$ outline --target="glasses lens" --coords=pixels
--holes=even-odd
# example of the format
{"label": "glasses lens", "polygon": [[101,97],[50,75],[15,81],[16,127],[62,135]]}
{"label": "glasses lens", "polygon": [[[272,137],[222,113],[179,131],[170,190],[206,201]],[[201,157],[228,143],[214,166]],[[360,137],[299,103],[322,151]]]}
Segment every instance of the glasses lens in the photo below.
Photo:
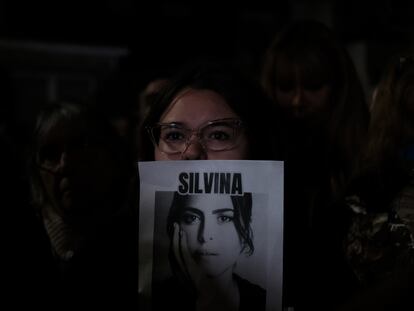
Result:
{"label": "glasses lens", "polygon": [[216,121],[211,123],[204,127],[201,131],[201,136],[206,148],[210,150],[216,151],[227,150],[233,148],[238,142],[240,135],[240,123],[238,120],[228,121],[222,120],[224,121]]}
{"label": "glasses lens", "polygon": [[[208,150],[217,151],[227,150],[233,148],[238,142],[240,135],[241,124],[240,120],[234,119],[229,120],[219,120],[210,122],[206,125],[198,130],[198,138],[201,142],[204,148]],[[171,154],[183,152],[191,138],[195,130],[188,129],[174,124],[160,124],[150,129],[153,141],[157,148],[163,152]]]}
{"label": "glasses lens", "polygon": [[152,131],[153,139],[158,148],[162,151],[166,153],[176,153],[180,152],[185,149],[186,142],[189,136],[189,130],[178,126],[173,124],[169,125],[160,125],[153,128]]}

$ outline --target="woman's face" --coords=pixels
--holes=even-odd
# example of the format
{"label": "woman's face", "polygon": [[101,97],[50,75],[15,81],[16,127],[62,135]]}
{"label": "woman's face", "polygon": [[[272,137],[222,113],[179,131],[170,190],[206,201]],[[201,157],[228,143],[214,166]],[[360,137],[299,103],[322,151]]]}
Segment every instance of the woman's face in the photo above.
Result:
{"label": "woman's face", "polygon": [[235,219],[234,208],[231,199],[228,195],[192,195],[184,204],[179,221],[180,227],[186,234],[189,251],[192,255],[196,263],[200,265],[208,276],[217,277],[234,266],[242,250],[242,244],[234,223]]}
{"label": "woman's face", "polygon": [[300,120],[321,119],[329,106],[331,98],[332,88],[324,79],[317,74],[313,76],[312,74],[304,75],[301,71],[299,65],[293,63],[283,58],[277,62],[276,85],[276,99],[280,106],[294,119]]}
{"label": "woman's face", "polygon": [[[76,222],[81,219],[88,219],[89,213],[94,213],[98,205],[102,209],[96,212],[103,215],[105,211],[103,205],[96,203],[106,200],[102,193],[109,193],[113,187],[113,180],[116,175],[112,158],[107,149],[96,143],[92,140],[88,139],[84,129],[73,124],[58,123],[47,132],[39,149],[37,160],[40,172],[40,176],[46,192],[56,212],[68,220]],[[101,167],[105,167],[104,171]]]}
{"label": "woman's face", "polygon": [[[196,130],[210,121],[228,118],[237,118],[239,117],[230,107],[222,96],[211,90],[190,89],[184,90],[177,95],[162,115],[159,121],[161,123],[176,123],[188,129]],[[155,147],[154,156],[155,160],[189,160],[210,159],[208,160],[220,159],[239,160],[248,158],[248,143],[246,134],[242,132],[237,144],[229,150],[217,151],[206,150],[195,134],[193,134],[187,147],[183,153],[167,154]]]}

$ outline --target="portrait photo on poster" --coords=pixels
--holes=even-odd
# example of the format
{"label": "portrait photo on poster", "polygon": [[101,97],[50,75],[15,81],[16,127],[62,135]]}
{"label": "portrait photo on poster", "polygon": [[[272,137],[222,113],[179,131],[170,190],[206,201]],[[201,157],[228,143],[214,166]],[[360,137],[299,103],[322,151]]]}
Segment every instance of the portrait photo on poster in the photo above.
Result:
{"label": "portrait photo on poster", "polygon": [[[159,310],[172,307],[184,310],[244,310],[248,309],[261,310],[281,310],[282,285],[283,227],[283,165],[279,162],[270,163],[277,169],[265,169],[265,161],[255,165],[254,161],[191,161],[191,166],[170,162],[161,164],[150,162],[140,163],[141,196],[140,209],[140,263],[139,286],[141,300],[150,301],[144,308],[150,310]],[[268,272],[268,267],[272,267],[272,273]],[[171,183],[165,182],[166,175]],[[164,178],[159,177],[163,171]]]}

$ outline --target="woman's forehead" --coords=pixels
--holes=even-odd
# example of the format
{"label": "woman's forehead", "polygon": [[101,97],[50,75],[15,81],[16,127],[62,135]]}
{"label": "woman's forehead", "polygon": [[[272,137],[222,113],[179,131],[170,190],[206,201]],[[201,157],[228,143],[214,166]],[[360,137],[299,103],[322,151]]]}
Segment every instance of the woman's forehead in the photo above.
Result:
{"label": "woman's forehead", "polygon": [[206,89],[195,89],[189,88],[182,91],[176,95],[171,103],[163,113],[158,121],[167,123],[172,122],[179,122],[193,127],[212,120],[237,117],[237,114],[232,109],[226,101],[223,96],[212,90]]}
{"label": "woman's forehead", "polygon": [[276,70],[277,74],[290,74],[295,73],[303,75],[310,72],[322,74],[327,74],[325,73],[332,69],[328,68],[325,68],[328,64],[324,64],[323,60],[319,57],[315,55],[308,55],[307,57],[301,58],[296,58],[285,56],[281,56],[281,58],[277,60],[276,65]]}
{"label": "woman's forehead", "polygon": [[198,194],[194,195],[189,195],[185,201],[185,207],[191,207],[203,209],[220,208],[229,208],[233,209],[231,198],[228,194]]}

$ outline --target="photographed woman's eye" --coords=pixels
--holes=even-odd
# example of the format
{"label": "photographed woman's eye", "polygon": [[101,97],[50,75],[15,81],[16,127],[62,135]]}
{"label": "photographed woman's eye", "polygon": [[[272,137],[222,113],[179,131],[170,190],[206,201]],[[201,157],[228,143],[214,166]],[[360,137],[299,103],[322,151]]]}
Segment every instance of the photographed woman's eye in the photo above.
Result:
{"label": "photographed woman's eye", "polygon": [[184,224],[188,225],[192,225],[200,223],[201,220],[199,216],[193,213],[187,212],[181,216],[181,222]]}
{"label": "photographed woman's eye", "polygon": [[217,222],[220,224],[226,223],[233,222],[234,218],[233,215],[221,214],[220,213],[217,217]]}

